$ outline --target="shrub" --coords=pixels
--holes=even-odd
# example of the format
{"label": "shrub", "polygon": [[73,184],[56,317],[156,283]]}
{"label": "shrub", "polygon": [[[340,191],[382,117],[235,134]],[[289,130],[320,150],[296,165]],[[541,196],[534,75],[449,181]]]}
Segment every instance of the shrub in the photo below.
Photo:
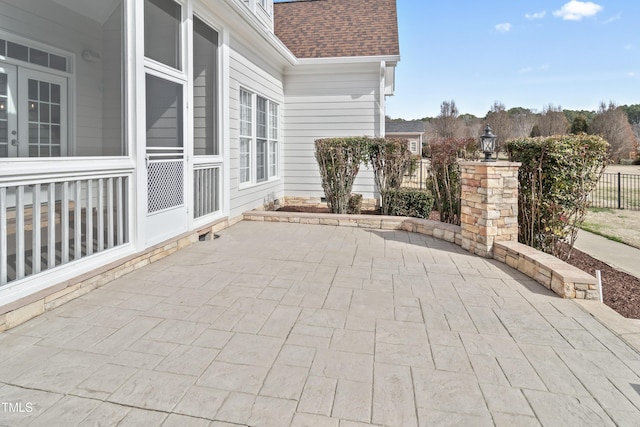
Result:
{"label": "shrub", "polygon": [[315,141],[315,156],[318,163],[322,181],[322,185],[330,212],[343,214],[347,212],[354,180],[359,170],[360,164],[366,161],[366,146],[368,138],[364,137],[347,137],[345,138],[335,138],[319,139]]}
{"label": "shrub", "polygon": [[360,214],[362,210],[362,202],[363,198],[362,194],[351,194],[351,195],[348,202],[347,213],[350,214]]}
{"label": "shrub", "polygon": [[519,194],[518,207],[519,241],[523,243],[563,259],[569,259],[577,234],[577,230],[582,223],[588,207],[588,196],[595,186],[607,161],[607,142],[599,136],[581,134],[577,135],[559,135],[548,137],[524,138],[508,141],[506,147],[510,160],[523,163],[519,171]]}
{"label": "shrub", "polygon": [[390,209],[388,215],[414,217],[419,218],[428,219],[433,207],[433,197],[431,193],[425,190],[406,188],[388,190],[387,198],[389,199]]}
{"label": "shrub", "polygon": [[381,196],[381,209],[383,215],[390,215],[390,211],[392,207],[388,198],[389,191],[400,188],[404,174],[410,166],[411,162],[411,153],[408,147],[408,140],[396,138],[375,138],[367,141],[367,151],[368,163],[373,167],[375,183]]}
{"label": "shrub", "polygon": [[435,207],[440,213],[440,220],[443,222],[460,225],[460,216],[461,206],[460,202],[461,192],[461,174],[457,159],[460,153],[465,153],[469,150],[477,151],[477,145],[473,139],[440,138],[430,141],[431,165],[429,176],[427,183],[429,188],[433,195]]}

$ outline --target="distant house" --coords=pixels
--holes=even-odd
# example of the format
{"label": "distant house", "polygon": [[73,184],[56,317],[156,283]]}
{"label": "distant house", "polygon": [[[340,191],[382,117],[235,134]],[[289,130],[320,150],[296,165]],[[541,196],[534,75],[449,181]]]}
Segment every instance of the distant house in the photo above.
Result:
{"label": "distant house", "polygon": [[[400,61],[395,0],[324,0],[277,3],[267,0],[0,0],[0,315],[28,305],[37,313],[80,293],[87,282],[95,286],[117,277],[116,268],[131,269],[165,255],[182,245],[241,219],[243,212],[289,196],[319,198],[323,195],[313,151],[314,138],[351,135],[385,136],[385,97],[393,94],[395,65]],[[371,197],[374,193],[372,178],[363,174],[355,190]]]}
{"label": "distant house", "polygon": [[422,146],[424,142],[425,132],[425,122],[420,120],[416,120],[412,121],[386,121],[386,135],[390,137],[406,138],[409,142],[409,147],[412,154],[421,155],[422,151]]}

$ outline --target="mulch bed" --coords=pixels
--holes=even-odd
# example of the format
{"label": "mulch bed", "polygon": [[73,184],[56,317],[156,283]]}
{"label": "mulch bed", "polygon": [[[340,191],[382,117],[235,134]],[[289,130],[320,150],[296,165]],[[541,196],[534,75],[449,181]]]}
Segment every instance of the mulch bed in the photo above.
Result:
{"label": "mulch bed", "polygon": [[[629,318],[640,319],[640,279],[626,273],[619,271],[607,264],[592,257],[587,254],[576,249],[573,249],[570,259],[566,262],[594,276],[596,270],[601,270],[604,303],[623,316]],[[278,209],[279,211],[296,212],[325,213],[329,213],[329,209],[324,207],[310,206],[286,206]],[[368,210],[361,213],[372,215],[380,214],[380,210]],[[430,219],[435,220],[439,220],[439,212],[432,212]]]}
{"label": "mulch bed", "polygon": [[602,282],[604,303],[623,316],[629,318],[640,319],[640,279],[636,277],[618,270],[603,262],[592,257],[587,254],[574,248],[568,263],[594,276],[596,271],[600,269]]}

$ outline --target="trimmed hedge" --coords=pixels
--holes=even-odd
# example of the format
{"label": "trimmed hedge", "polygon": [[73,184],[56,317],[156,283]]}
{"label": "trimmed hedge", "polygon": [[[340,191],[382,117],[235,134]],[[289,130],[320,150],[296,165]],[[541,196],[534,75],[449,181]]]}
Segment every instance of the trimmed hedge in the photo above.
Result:
{"label": "trimmed hedge", "polygon": [[440,214],[440,221],[460,226],[461,218],[461,173],[458,158],[462,156],[473,158],[477,153],[477,143],[471,138],[438,138],[428,142],[431,156],[431,166],[427,183],[427,188],[432,192],[436,208]]}
{"label": "trimmed hedge", "polygon": [[411,153],[409,149],[409,143],[407,139],[399,138],[373,138],[368,141],[366,149],[368,160],[368,164],[373,167],[375,183],[381,196],[381,210],[383,215],[390,215],[393,207],[388,198],[389,191],[400,188],[404,174],[410,166],[411,162]]}
{"label": "trimmed hedge", "polygon": [[389,215],[390,206],[387,200],[387,192],[392,189],[400,187],[404,173],[410,165],[411,156],[406,139],[392,138],[346,137],[342,138],[333,138],[319,139],[315,141],[315,155],[319,168],[322,180],[322,185],[331,213],[349,213],[351,192],[355,178],[362,164],[372,167],[377,188],[381,196],[381,205],[383,214]]}
{"label": "trimmed hedge", "polygon": [[390,210],[388,215],[413,217],[417,218],[428,219],[433,208],[434,199],[431,193],[424,190],[408,188],[401,188],[399,189],[390,189],[387,194]]}
{"label": "trimmed hedge", "polygon": [[315,154],[322,180],[322,185],[330,211],[334,213],[343,214],[347,213],[353,184],[361,164],[367,161],[366,146],[368,138],[364,137],[346,137],[344,138],[335,138],[319,139],[315,141]]}
{"label": "trimmed hedge", "polygon": [[519,241],[525,244],[563,259],[568,259],[577,235],[577,231],[584,219],[589,202],[589,195],[595,186],[607,162],[607,152],[608,144],[601,136],[580,134],[578,135],[557,135],[549,137],[524,138],[507,141],[506,149],[511,161],[522,162],[519,172],[519,194],[518,207]]}

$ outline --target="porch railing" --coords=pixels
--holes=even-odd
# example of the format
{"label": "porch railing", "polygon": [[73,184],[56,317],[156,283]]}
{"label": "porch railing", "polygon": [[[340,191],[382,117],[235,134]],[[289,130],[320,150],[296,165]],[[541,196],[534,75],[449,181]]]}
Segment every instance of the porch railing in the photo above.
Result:
{"label": "porch railing", "polygon": [[30,177],[17,183],[0,183],[0,286],[12,282],[60,266],[123,244],[128,243],[128,190],[130,173],[106,173],[100,174],[82,174],[74,176],[62,176],[51,178]]}
{"label": "porch railing", "polygon": [[221,166],[217,164],[203,164],[194,166],[194,218],[198,218],[215,212],[220,210],[220,196],[219,185],[220,187]]}

